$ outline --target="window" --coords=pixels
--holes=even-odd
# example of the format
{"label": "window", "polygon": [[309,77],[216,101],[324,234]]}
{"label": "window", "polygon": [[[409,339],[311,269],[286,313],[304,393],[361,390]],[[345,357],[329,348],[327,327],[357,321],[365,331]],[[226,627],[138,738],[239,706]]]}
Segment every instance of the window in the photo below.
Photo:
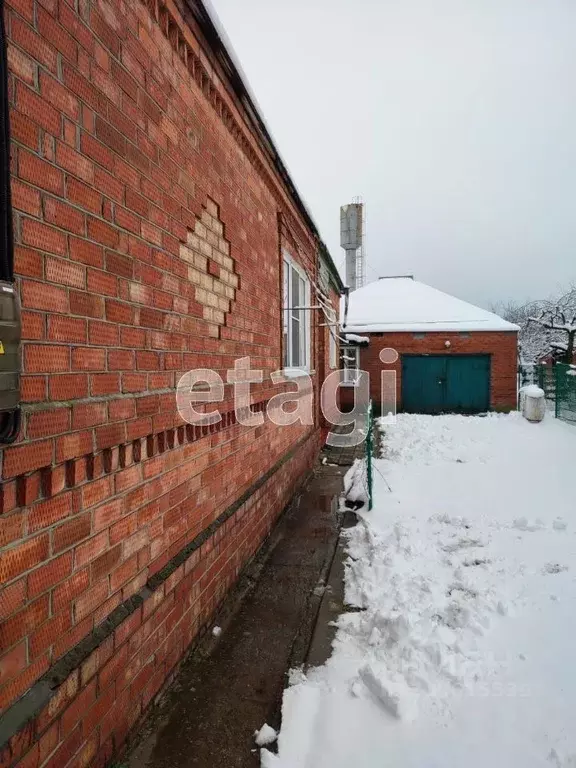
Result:
{"label": "window", "polygon": [[328,329],[329,333],[329,365],[331,369],[335,369],[337,366],[337,345],[336,336],[338,332],[336,311],[333,309],[326,309],[326,321],[329,325]]}
{"label": "window", "polygon": [[310,309],[303,309],[310,306],[310,285],[305,273],[286,253],[283,259],[283,360],[285,371],[309,370],[310,364]]}
{"label": "window", "polygon": [[343,373],[342,384],[352,386],[356,384],[359,378],[360,362],[360,347],[345,347],[343,353]]}

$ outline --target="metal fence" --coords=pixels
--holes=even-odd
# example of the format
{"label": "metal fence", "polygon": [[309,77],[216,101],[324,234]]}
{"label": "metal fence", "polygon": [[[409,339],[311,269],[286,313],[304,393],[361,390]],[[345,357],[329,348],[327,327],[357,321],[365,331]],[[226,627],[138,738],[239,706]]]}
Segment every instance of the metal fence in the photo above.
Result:
{"label": "metal fence", "polygon": [[544,390],[547,401],[554,406],[556,417],[568,422],[576,424],[576,367],[566,364],[557,363],[553,365],[543,365],[538,368],[538,385]]}
{"label": "metal fence", "polygon": [[374,426],[373,409],[372,401],[370,401],[368,408],[365,445],[366,477],[367,481],[368,510],[372,510],[373,504],[373,430]]}

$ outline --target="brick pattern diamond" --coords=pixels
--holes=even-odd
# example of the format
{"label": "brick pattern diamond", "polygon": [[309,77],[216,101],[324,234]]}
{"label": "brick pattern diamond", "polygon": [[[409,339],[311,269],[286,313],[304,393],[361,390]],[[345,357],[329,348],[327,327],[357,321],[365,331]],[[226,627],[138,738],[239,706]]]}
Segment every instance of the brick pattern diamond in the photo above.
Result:
{"label": "brick pattern diamond", "polygon": [[189,230],[186,244],[181,244],[180,257],[189,263],[188,278],[196,286],[195,293],[196,300],[203,308],[203,318],[210,323],[210,334],[218,339],[220,334],[220,327],[226,324],[226,316],[231,310],[231,304],[235,299],[239,283],[239,278],[236,272],[234,259],[230,256],[230,243],[225,237],[223,223],[220,218],[218,206],[209,197],[201,215],[196,221],[194,231]]}

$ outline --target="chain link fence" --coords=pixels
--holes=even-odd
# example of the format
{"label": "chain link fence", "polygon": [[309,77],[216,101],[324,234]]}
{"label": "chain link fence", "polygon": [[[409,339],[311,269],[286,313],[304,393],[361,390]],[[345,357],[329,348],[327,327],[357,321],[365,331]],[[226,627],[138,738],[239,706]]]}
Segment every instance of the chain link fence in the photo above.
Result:
{"label": "chain link fence", "polygon": [[576,424],[576,366],[559,363],[552,365],[540,365],[538,371],[538,385],[543,389],[548,403],[553,406],[556,417],[565,421]]}

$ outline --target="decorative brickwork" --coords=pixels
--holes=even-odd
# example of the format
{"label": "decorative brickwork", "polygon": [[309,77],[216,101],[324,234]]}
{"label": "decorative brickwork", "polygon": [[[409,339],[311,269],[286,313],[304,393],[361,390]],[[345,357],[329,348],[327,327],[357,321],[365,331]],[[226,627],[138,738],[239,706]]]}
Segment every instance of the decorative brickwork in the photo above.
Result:
{"label": "decorative brickwork", "polygon": [[180,255],[183,260],[189,263],[188,278],[196,286],[195,299],[203,308],[203,317],[209,324],[209,334],[220,339],[220,327],[226,323],[226,316],[231,310],[231,303],[236,299],[236,290],[239,285],[239,278],[235,271],[234,261],[230,255],[230,244],[224,234],[224,226],[219,217],[218,207],[212,200],[208,200],[207,205],[203,208],[201,217],[197,219],[193,232],[188,232],[186,245],[180,246]]}

